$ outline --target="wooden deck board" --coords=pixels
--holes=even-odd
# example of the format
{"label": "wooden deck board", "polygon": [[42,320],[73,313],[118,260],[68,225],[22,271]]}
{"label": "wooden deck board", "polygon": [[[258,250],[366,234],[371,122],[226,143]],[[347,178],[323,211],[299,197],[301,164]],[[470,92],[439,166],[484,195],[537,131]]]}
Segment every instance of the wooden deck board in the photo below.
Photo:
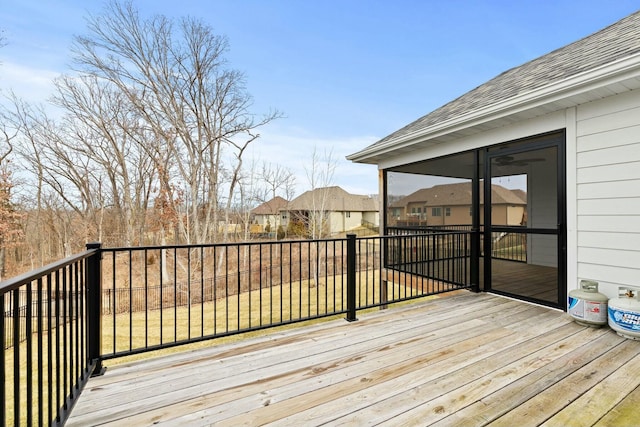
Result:
{"label": "wooden deck board", "polygon": [[[564,425],[580,416],[580,425],[624,425],[640,394],[640,342],[623,339],[607,328],[589,328],[576,324],[563,312],[487,294],[466,293],[372,313],[358,314],[359,321],[351,323],[340,320],[271,334],[232,344],[217,345],[204,349],[110,367],[104,376],[91,379],[68,420],[67,426],[102,425],[217,425],[462,425],[476,426],[527,425]],[[588,404],[588,414],[579,413]]]}

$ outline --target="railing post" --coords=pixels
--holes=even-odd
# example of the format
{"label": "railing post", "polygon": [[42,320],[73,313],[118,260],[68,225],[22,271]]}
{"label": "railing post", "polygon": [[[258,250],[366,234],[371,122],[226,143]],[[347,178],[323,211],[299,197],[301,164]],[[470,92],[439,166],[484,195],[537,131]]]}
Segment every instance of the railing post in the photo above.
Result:
{"label": "railing post", "polygon": [[380,277],[381,277],[379,290],[380,296],[380,310],[384,310],[387,309],[388,295],[388,272],[393,270],[388,269],[389,265],[389,261],[390,243],[391,239],[380,236],[380,247],[382,252],[381,257],[382,260],[380,268]]}
{"label": "railing post", "polygon": [[348,310],[346,320],[350,322],[357,320],[356,313],[356,260],[357,256],[356,251],[356,234],[347,234],[347,310]]}
{"label": "railing post", "polygon": [[474,154],[474,167],[472,183],[472,223],[471,232],[470,265],[470,270],[471,290],[474,292],[480,292],[480,268],[481,246],[481,237],[480,222],[481,218],[480,211],[480,196],[481,192],[480,181],[480,153],[477,149]]}
{"label": "railing post", "polygon": [[88,243],[86,246],[87,250],[96,249],[95,253],[90,256],[87,261],[87,307],[88,339],[88,360],[96,362],[91,376],[99,376],[104,374],[105,369],[102,365],[101,350],[101,339],[102,327],[101,322],[102,318],[101,305],[102,288],[101,283],[101,260],[102,256],[101,243]]}

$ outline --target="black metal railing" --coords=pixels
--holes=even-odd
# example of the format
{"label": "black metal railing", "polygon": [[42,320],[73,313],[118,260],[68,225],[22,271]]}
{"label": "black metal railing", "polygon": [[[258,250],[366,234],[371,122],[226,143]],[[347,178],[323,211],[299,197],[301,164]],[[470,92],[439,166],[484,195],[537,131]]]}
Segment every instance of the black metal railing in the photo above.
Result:
{"label": "black metal railing", "polygon": [[330,316],[343,315],[350,321],[356,320],[356,311],[472,286],[469,273],[470,232],[414,232],[405,234],[357,238],[353,235],[338,239],[153,247],[111,248],[89,245],[86,252],[29,274],[0,284],[0,329],[4,343],[0,357],[0,402],[1,407],[0,425],[62,425],[90,375],[101,373],[103,360],[215,338]]}
{"label": "black metal railing", "polygon": [[[512,230],[508,232],[491,232],[491,257],[495,259],[522,262],[527,262],[527,235],[526,231]],[[444,225],[400,226],[388,227],[387,232],[391,235],[408,235],[426,233],[435,233],[457,231],[472,232],[472,225],[460,224],[462,225]],[[483,242],[484,238],[483,227],[480,227],[479,234],[480,248],[484,248]],[[481,256],[485,255],[481,252]]]}
{"label": "black metal railing", "polygon": [[413,234],[408,233],[400,235],[389,241],[389,245],[387,249],[387,267],[396,271],[411,273],[423,277],[432,278],[444,283],[464,286],[470,282],[470,268],[469,264],[471,249],[471,234],[466,232],[431,232],[426,234],[419,233]]}
{"label": "black metal railing", "polygon": [[63,425],[69,414],[72,404],[79,395],[89,376],[99,363],[99,354],[91,351],[91,334],[96,331],[95,318],[91,320],[89,302],[91,295],[100,294],[90,290],[90,276],[94,274],[94,284],[99,285],[95,278],[99,271],[99,252],[98,247],[24,275],[0,283],[0,328],[4,345],[0,349],[0,425],[39,425]]}
{"label": "black metal railing", "polygon": [[511,231],[509,232],[496,232],[492,233],[492,247],[491,254],[492,258],[511,261],[523,262],[527,262],[527,233],[523,232]]}
{"label": "black metal railing", "polygon": [[[353,313],[353,309],[359,310],[470,286],[469,255],[470,233],[460,232],[441,233],[338,239],[222,244],[190,246],[124,248],[103,248],[102,337],[102,358],[107,359],[199,341],[329,316]],[[350,273],[350,260],[356,268]]]}

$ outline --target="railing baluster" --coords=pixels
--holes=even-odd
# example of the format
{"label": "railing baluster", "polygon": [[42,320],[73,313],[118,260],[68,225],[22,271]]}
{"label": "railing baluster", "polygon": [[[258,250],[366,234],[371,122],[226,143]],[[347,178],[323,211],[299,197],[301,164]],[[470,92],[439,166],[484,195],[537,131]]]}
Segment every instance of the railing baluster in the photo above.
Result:
{"label": "railing baluster", "polygon": [[69,369],[68,360],[68,323],[68,303],[67,305],[68,300],[67,291],[68,273],[69,267],[62,269],[62,324],[58,326],[62,331],[62,370],[61,374],[62,380],[62,389],[61,398],[63,411],[67,409],[66,399],[65,398],[68,394],[68,378],[67,374]]}
{"label": "railing baluster", "polygon": [[174,299],[173,310],[174,313],[173,318],[173,331],[174,333],[173,338],[173,342],[178,341],[178,337],[177,326],[178,321],[177,306],[178,308],[177,299],[178,290],[177,287],[177,281],[178,255],[177,248],[173,248],[173,295]]}
{"label": "railing baluster", "polygon": [[133,348],[133,309],[134,311],[133,302],[133,254],[131,250],[128,250],[128,260],[129,270],[128,274],[129,278],[128,283],[128,301],[129,329],[129,350],[131,351]]}
{"label": "railing baluster", "polygon": [[213,335],[215,336],[218,330],[217,327],[218,322],[217,321],[218,306],[217,301],[217,290],[218,286],[217,273],[217,261],[218,259],[216,253],[217,246],[214,246],[213,251],[213,270],[212,274],[213,278],[213,299],[214,303],[213,318]]}
{"label": "railing baluster", "polygon": [[[306,247],[307,273],[307,296],[308,300],[307,305],[307,317],[311,316],[310,315],[311,303],[311,287],[310,289],[311,281],[315,278],[312,269],[312,259],[313,255],[312,250],[312,245],[311,241],[307,241]],[[303,317],[303,307],[302,303],[303,293],[303,274],[301,274],[300,281],[300,310],[299,317]],[[302,252],[301,254],[301,264],[302,262]]]}
{"label": "railing baluster", "polygon": [[7,395],[6,390],[7,385],[6,380],[6,373],[5,350],[7,347],[7,340],[8,332],[6,328],[5,321],[6,316],[5,299],[6,294],[0,294],[0,332],[2,335],[2,342],[0,348],[0,425],[5,427],[7,419],[6,415],[8,402],[6,396]]}
{"label": "railing baluster", "polygon": [[192,300],[191,289],[191,250],[187,249],[187,292],[187,340],[191,340],[191,327],[192,323],[191,318],[191,304]]}
{"label": "railing baluster", "polygon": [[[263,245],[259,243],[258,247],[259,253],[258,258],[259,262],[258,269],[258,275],[259,297],[259,321],[258,326],[263,327],[263,285],[262,280],[263,266],[262,261],[263,263]],[[251,266],[251,258],[249,258],[249,263]]]}
{"label": "railing baluster", "polygon": [[[229,274],[225,274],[225,304],[226,308],[225,312],[226,320],[226,325],[225,332],[230,332],[229,305]],[[224,254],[225,258],[224,271],[229,271],[228,267],[229,265],[229,251],[225,246]]]}
{"label": "railing baluster", "polygon": [[204,323],[205,325],[204,308],[205,304],[204,303],[206,300],[205,295],[204,282],[205,284],[204,271],[205,266],[204,259],[204,247],[200,246],[199,256],[200,274],[200,289],[201,301],[200,312],[201,336],[204,336]]}
{"label": "railing baluster", "polygon": [[48,420],[53,420],[53,342],[52,319],[52,311],[53,307],[52,300],[52,275],[47,273],[47,349],[47,382],[48,390],[47,394]]}
{"label": "railing baluster", "polygon": [[[43,305],[43,280],[41,276],[37,280],[37,293],[38,297],[36,313],[37,325],[37,401],[38,423],[39,427],[44,425],[44,395],[43,386],[44,382],[43,371],[43,360],[44,356],[43,341],[43,315],[42,311]],[[0,306],[0,312],[4,319],[4,310]],[[0,375],[2,375],[3,370],[0,366]],[[4,298],[0,297],[0,303]],[[0,425],[4,425],[1,421],[0,419]],[[0,330],[4,330],[1,326]],[[0,385],[4,382],[0,381]]]}
{"label": "railing baluster", "polygon": [[[164,336],[163,332],[164,321],[163,317],[164,311],[164,296],[163,294],[165,277],[164,276],[164,269],[166,249],[160,249],[159,264],[159,305],[160,303],[159,312],[160,319],[159,328],[159,343],[160,345],[164,344]],[[115,258],[115,252],[114,255]]]}
{"label": "railing baluster", "polygon": [[61,371],[61,342],[60,319],[61,304],[60,303],[60,292],[61,277],[60,270],[55,271],[55,285],[54,289],[55,293],[55,335],[56,339],[55,356],[55,380],[54,378],[55,386],[56,408],[56,420],[61,423],[61,416],[60,409],[62,405],[61,400],[61,377],[60,379]]}
{"label": "railing baluster", "polygon": [[[33,363],[33,350],[32,346],[33,342],[32,337],[32,284],[30,281],[26,286],[26,300],[25,323],[26,351],[26,403],[27,401],[26,410],[26,417],[27,425],[29,426],[33,425],[33,409],[31,403],[33,400],[33,392],[32,388],[33,384],[33,372],[31,368]],[[16,345],[17,348],[20,345]]]}
{"label": "railing baluster", "polygon": [[[247,265],[248,272],[247,275],[248,279],[247,283],[248,291],[248,327],[251,328],[252,322],[252,292],[253,288],[252,283],[251,255],[251,249],[252,245],[242,247],[244,250],[245,257],[243,257],[243,264]],[[239,271],[241,266],[238,266]]]}
{"label": "railing baluster", "polygon": [[293,262],[292,243],[289,243],[289,276],[288,280],[289,286],[289,321],[293,320],[292,319],[293,311],[292,307],[293,305],[292,300],[293,302],[293,289],[292,287],[294,279],[293,276]]}
{"label": "railing baluster", "polygon": [[148,252],[146,248],[143,253],[144,261],[145,259],[143,273],[144,271],[144,279],[143,283],[144,289],[144,327],[145,335],[144,339],[145,343],[145,348],[149,346],[149,340],[148,342],[149,334],[149,298],[148,275]]}
{"label": "railing baluster", "polygon": [[356,313],[356,245],[356,234],[348,234],[347,237],[347,315],[346,320],[351,322],[357,320]]}
{"label": "railing baluster", "polygon": [[19,311],[20,307],[19,300],[19,292],[17,289],[12,292],[12,298],[9,303],[12,304],[13,328],[13,371],[14,378],[13,385],[14,407],[13,416],[14,414],[14,425],[19,427],[20,423],[20,344],[19,346],[20,339],[20,320]]}
{"label": "railing baluster", "polygon": [[117,279],[118,275],[116,260],[116,254],[115,251],[112,255],[112,282],[111,286],[112,304],[113,309],[112,312],[112,330],[113,335],[112,342],[113,344],[112,351],[117,353],[118,349],[116,339],[118,333],[117,318],[117,314],[119,311],[119,305],[121,300],[120,295],[117,291],[116,286]]}

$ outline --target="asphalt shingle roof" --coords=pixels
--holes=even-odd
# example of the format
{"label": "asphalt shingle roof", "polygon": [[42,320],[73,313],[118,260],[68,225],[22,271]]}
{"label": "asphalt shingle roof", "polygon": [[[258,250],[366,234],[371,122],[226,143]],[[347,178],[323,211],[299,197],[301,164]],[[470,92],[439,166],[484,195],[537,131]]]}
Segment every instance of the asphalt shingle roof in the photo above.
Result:
{"label": "asphalt shingle roof", "polygon": [[[470,205],[472,200],[471,183],[466,183],[446,184],[442,184],[427,188],[421,189],[391,204],[391,207],[403,207],[411,203],[425,203],[426,206],[447,206]],[[493,204],[526,205],[526,193],[521,190],[510,190],[499,185],[493,184],[491,199]],[[480,202],[483,203],[483,195],[481,191],[480,198]]]}
{"label": "asphalt shingle roof", "polygon": [[640,10],[589,36],[505,72],[391,134],[370,146],[370,148],[427,128],[431,126],[463,114],[507,100],[521,94],[533,91],[576,75],[640,52]]}
{"label": "asphalt shingle roof", "polygon": [[252,214],[263,215],[273,215],[278,213],[280,209],[285,208],[289,202],[285,199],[279,196],[277,196],[272,199],[263,203],[252,210]]}
{"label": "asphalt shingle roof", "polygon": [[313,190],[307,191],[290,202],[287,209],[291,211],[296,210],[313,210],[314,205],[318,208],[319,201],[324,200],[324,210],[338,212],[348,211],[357,212],[361,212],[378,211],[377,198],[361,195],[355,195],[347,192],[339,186],[333,186],[331,187],[324,187]]}

